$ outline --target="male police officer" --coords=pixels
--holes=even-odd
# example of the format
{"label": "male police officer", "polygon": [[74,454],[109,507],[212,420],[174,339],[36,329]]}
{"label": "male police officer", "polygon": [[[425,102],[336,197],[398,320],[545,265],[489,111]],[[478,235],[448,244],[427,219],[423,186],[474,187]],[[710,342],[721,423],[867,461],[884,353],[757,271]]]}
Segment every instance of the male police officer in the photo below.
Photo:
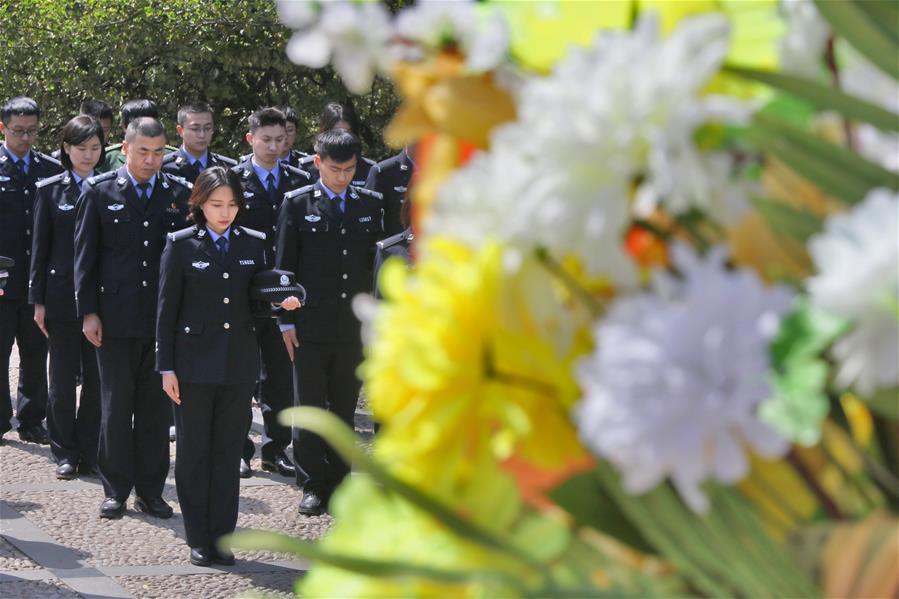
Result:
{"label": "male police officer", "polygon": [[146,116],[130,121],[122,148],[127,164],[117,170],[91,178],[77,205],[75,248],[75,285],[78,314],[83,317],[83,331],[88,340],[96,346],[101,380],[101,419],[98,464],[106,496],[99,513],[102,518],[121,518],[132,488],[137,492],[135,507],[154,516],[168,518],[173,512],[161,496],[170,463],[167,433],[172,413],[162,389],[160,375],[154,371],[155,327],[160,258],[167,233],[185,228],[190,183],[159,171],[165,151],[165,132],[160,122]]}
{"label": "male police officer", "polygon": [[[45,444],[50,442],[43,426],[47,397],[47,341],[33,320],[33,306],[28,304],[26,294],[32,242],[33,206],[36,181],[59,173],[63,170],[57,161],[32,149],[40,128],[40,111],[35,101],[26,97],[16,97],[6,102],[0,110],[0,127],[4,140],[0,155],[0,254],[12,258],[16,263],[10,270],[4,297],[0,299],[0,367],[8,373],[10,356],[14,340],[18,344],[20,360],[17,406],[18,430],[21,440]],[[11,428],[12,406],[10,390],[7,382],[0,390],[0,437]]]}
{"label": "male police officer", "polygon": [[[285,195],[278,219],[276,268],[296,273],[298,282],[306,288],[307,296],[303,309],[281,318],[282,335],[296,372],[298,406],[327,407],[351,427],[361,384],[355,372],[362,359],[360,323],[350,307],[353,296],[371,291],[373,248],[381,233],[382,202],[380,194],[350,185],[361,151],[359,139],[344,129],[333,129],[317,136],[315,163],[322,177],[315,183]],[[294,431],[294,454],[298,484],[305,491],[298,510],[305,514],[318,514],[325,510],[331,493],[349,471],[349,466],[318,436],[302,429]]]}
{"label": "male police officer", "polygon": [[[280,160],[286,138],[284,113],[274,108],[264,108],[253,113],[249,119],[249,131],[245,136],[254,153],[233,169],[240,177],[244,191],[244,209],[240,224],[265,233],[270,239],[274,239],[277,212],[285,193],[310,183],[308,172],[290,166]],[[277,421],[277,413],[293,404],[293,372],[276,321],[272,318],[261,317],[256,319],[257,338],[262,356],[262,380],[257,396],[262,409],[264,424],[264,434],[261,455],[263,469],[279,473],[284,476],[295,476],[294,466],[284,452],[291,439],[290,429]],[[249,476],[249,461],[253,453],[252,442],[245,446],[242,476]],[[267,246],[267,258],[271,264],[274,259],[274,244],[270,242]]]}
{"label": "male police officer", "polygon": [[176,131],[181,138],[183,143],[177,151],[166,155],[163,161],[162,171],[179,176],[193,183],[202,171],[211,166],[222,166],[226,168],[230,168],[237,165],[237,161],[219,154],[212,153],[208,151],[215,129],[212,109],[207,103],[197,103],[183,106],[178,110]]}
{"label": "male police officer", "polygon": [[[153,101],[146,99],[139,99],[130,101],[124,104],[121,109],[121,126],[124,135],[131,121],[141,117],[148,117],[159,120],[158,110],[156,105]],[[124,166],[126,161],[123,149],[123,144],[115,144],[105,148],[105,159],[103,163],[96,168],[97,172],[105,172],[114,171]],[[166,151],[175,151],[176,148],[165,146]]]}
{"label": "male police officer", "polygon": [[296,141],[298,126],[298,116],[295,110],[289,106],[285,105],[278,107],[284,114],[286,122],[285,127],[286,136],[285,139],[285,150],[280,159],[282,161],[291,166],[300,168],[300,161],[308,155],[293,148]]}
{"label": "male police officer", "polygon": [[365,188],[381,193],[384,197],[384,231],[387,236],[396,236],[405,229],[401,221],[401,213],[407,190],[414,171],[415,164],[408,148],[404,148],[400,153],[375,165],[369,172]]}

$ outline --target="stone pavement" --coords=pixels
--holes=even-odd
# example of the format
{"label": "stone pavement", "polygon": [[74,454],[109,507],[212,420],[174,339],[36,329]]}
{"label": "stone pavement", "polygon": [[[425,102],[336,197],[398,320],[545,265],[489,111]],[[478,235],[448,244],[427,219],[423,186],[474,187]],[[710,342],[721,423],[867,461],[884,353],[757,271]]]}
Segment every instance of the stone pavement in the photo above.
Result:
{"label": "stone pavement", "polygon": [[[269,552],[236,552],[237,566],[202,568],[190,565],[174,480],[174,443],[172,447],[172,466],[163,496],[175,510],[173,518],[159,521],[133,509],[133,495],[123,520],[102,520],[97,513],[104,494],[97,477],[83,477],[70,481],[56,480],[48,446],[21,442],[14,430],[4,436],[5,443],[0,448],[0,599],[78,598],[213,599],[241,596],[291,597],[294,581],[304,573],[309,565],[289,555]],[[306,517],[297,512],[300,493],[291,479],[261,471],[258,455],[262,416],[254,406],[253,435],[257,445],[257,457],[253,461],[254,477],[242,480],[237,529],[273,530],[308,539],[320,537],[330,527],[330,516]],[[364,410],[357,413],[357,431],[370,435],[371,423]],[[14,349],[8,381],[14,393],[17,377],[17,356]]]}

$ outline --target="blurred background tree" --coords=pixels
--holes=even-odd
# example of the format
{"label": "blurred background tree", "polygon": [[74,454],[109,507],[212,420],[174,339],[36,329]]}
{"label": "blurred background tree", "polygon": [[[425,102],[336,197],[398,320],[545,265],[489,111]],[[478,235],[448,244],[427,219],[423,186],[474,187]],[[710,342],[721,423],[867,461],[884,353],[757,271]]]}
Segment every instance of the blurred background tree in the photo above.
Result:
{"label": "blurred background tree", "polygon": [[350,94],[330,68],[314,70],[291,64],[284,52],[291,32],[279,23],[273,1],[265,0],[4,0],[0,47],[4,62],[0,77],[0,99],[21,95],[31,96],[41,105],[44,128],[38,147],[49,152],[57,146],[57,133],[66,121],[77,114],[82,100],[93,97],[110,103],[115,115],[112,142],[121,141],[117,111],[126,100],[148,97],[157,103],[172,146],[177,144],[175,121],[178,106],[193,101],[208,101],[216,111],[217,131],[212,150],[234,157],[250,152],[244,138],[247,116],[260,106],[290,104],[299,115],[297,148],[309,152],[316,129],[318,116],[327,101],[336,101],[352,105],[358,113],[365,156],[380,160],[393,152],[383,143],[382,131],[399,104],[390,82],[378,79],[371,93],[361,97]]}

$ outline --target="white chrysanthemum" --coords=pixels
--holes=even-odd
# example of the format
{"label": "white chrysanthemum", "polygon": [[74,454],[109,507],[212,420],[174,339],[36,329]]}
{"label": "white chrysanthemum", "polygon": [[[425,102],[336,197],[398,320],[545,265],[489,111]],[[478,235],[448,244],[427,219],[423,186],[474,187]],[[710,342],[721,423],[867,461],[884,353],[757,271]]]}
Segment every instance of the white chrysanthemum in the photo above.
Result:
{"label": "white chrysanthemum", "polygon": [[385,61],[390,54],[386,50],[394,32],[388,11],[382,4],[373,2],[359,3],[346,0],[335,0],[318,5],[292,0],[278,0],[278,15],[287,26],[298,29],[291,38],[286,49],[288,57],[292,62],[315,68],[322,68],[330,61],[350,91],[358,94],[365,93],[371,88],[375,75],[386,67]]}
{"label": "white chrysanthemum", "polygon": [[508,50],[510,38],[508,26],[502,13],[493,6],[487,6],[469,1],[421,0],[413,6],[400,12],[396,21],[396,30],[400,37],[434,48],[439,48],[448,43],[456,43],[466,57],[466,66],[473,71],[485,71],[493,69],[503,61]]}
{"label": "white chrysanthemum", "polygon": [[831,32],[830,26],[820,14],[812,0],[781,0],[780,7],[787,25],[786,32],[779,42],[780,63],[783,71],[809,78],[816,78],[822,71],[825,48]]}
{"label": "white chrysanthemum", "polygon": [[839,364],[836,383],[844,387],[852,386],[865,397],[879,388],[891,388],[899,385],[899,194],[879,188],[869,193],[865,200],[848,212],[828,218],[822,233],[811,238],[808,247],[818,273],[806,282],[812,303],[823,310],[852,320],[852,330],[834,344],[832,352]]}
{"label": "white chrysanthemum", "polygon": [[578,365],[578,375],[585,395],[576,413],[581,437],[600,457],[611,462],[621,474],[625,488],[632,493],[647,492],[668,476],[686,502],[696,512],[706,511],[709,504],[699,485],[708,478],[731,485],[748,473],[747,449],[769,458],[783,455],[789,443],[757,418],[758,405],[772,393],[769,381],[769,345],[791,303],[791,293],[780,287],[766,287],[752,271],[726,269],[724,248],[716,247],[702,260],[684,245],[676,245],[671,254],[684,279],[678,280],[659,272],[654,282],[654,294],[645,293],[617,300],[595,327],[596,352]]}
{"label": "white chrysanthemum", "polygon": [[643,17],[633,32],[603,32],[591,48],[573,50],[548,77],[529,80],[517,94],[518,121],[494,130],[490,153],[450,179],[440,191],[426,230],[462,236],[477,243],[492,235],[523,247],[545,246],[555,254],[576,254],[582,258],[592,273],[610,275],[617,283],[633,283],[634,269],[620,249],[622,235],[629,218],[628,200],[632,183],[638,176],[654,187],[654,199],[675,198],[674,209],[715,206],[719,183],[709,176],[709,161],[695,150],[693,136],[697,128],[712,121],[739,122],[748,115],[745,107],[724,98],[700,95],[708,80],[716,73],[727,51],[728,23],[722,15],[706,15],[686,20],[669,36],[660,38],[654,18]]}

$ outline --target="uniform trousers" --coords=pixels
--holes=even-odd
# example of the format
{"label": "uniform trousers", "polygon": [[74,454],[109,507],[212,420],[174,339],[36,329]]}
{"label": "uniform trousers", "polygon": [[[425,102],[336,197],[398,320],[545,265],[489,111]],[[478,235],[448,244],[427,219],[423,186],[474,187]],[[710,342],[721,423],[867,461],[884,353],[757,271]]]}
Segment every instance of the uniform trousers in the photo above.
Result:
{"label": "uniform trousers", "polygon": [[[361,342],[340,342],[318,343],[301,340],[295,352],[295,367],[297,390],[297,405],[329,409],[352,429],[361,383],[355,372],[363,359]],[[297,474],[297,485],[308,490],[328,497],[350,471],[350,466],[320,436],[301,428],[295,428],[293,432],[293,451]]]}
{"label": "uniform trousers", "polygon": [[254,387],[253,383],[225,385],[180,383],[181,404],[175,407],[176,443],[176,459],[175,474],[178,498],[182,512],[188,545],[192,547],[209,547],[220,537],[235,530],[238,512],[239,494],[239,463],[242,451],[242,439],[245,434],[246,411],[250,404]]}
{"label": "uniform trousers", "polygon": [[[261,408],[264,425],[264,433],[261,451],[263,459],[274,460],[291,442],[291,430],[277,421],[278,412],[293,406],[293,368],[286,350],[276,319],[269,317],[256,317],[255,322],[257,340],[261,354],[261,365],[260,384],[257,390],[257,397]],[[252,457],[252,452],[248,457],[244,448],[244,458]],[[251,417],[247,427],[248,433]]]}
{"label": "uniform trousers", "polygon": [[172,418],[169,397],[162,391],[161,376],[154,370],[155,358],[155,339],[151,337],[143,338],[104,338],[97,351],[101,385],[101,419],[98,458],[98,465],[106,496],[125,501],[133,488],[139,497],[150,499],[161,495],[169,467],[169,452],[168,431]]}
{"label": "uniform trousers", "polygon": [[[56,462],[69,461],[74,467],[81,463],[89,467],[96,466],[97,459],[100,418],[100,381],[95,349],[82,334],[82,320],[58,320],[49,318],[44,321],[49,334],[49,390],[47,410],[47,425],[52,454]],[[82,378],[81,393],[76,405],[76,387],[79,374]]]}
{"label": "uniform trousers", "polygon": [[[20,358],[16,414],[20,428],[26,428],[41,424],[45,416],[48,389],[47,374],[47,340],[33,320],[34,312],[33,306],[21,300],[0,299],[0,368],[9,373],[9,362],[13,344],[17,344]],[[10,420],[13,414],[11,393],[8,382],[0,388],[0,435],[11,429]]]}

